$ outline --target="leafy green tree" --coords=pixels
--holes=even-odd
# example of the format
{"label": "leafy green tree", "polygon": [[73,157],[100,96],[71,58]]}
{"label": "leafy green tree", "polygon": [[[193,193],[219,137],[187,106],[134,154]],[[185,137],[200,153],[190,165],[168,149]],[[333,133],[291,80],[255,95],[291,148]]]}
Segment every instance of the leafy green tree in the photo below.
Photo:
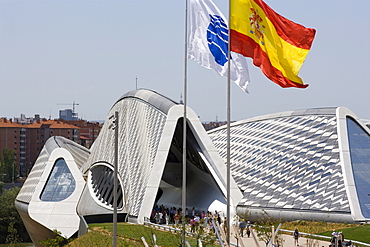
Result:
{"label": "leafy green tree", "polygon": [[247,221],[250,215],[250,214],[249,210],[245,209],[244,211],[240,212],[238,212],[234,219],[234,221],[235,219],[238,223],[240,219],[245,219],[243,220]]}
{"label": "leafy green tree", "polygon": [[[275,228],[275,230],[282,221],[281,219],[277,220],[272,217],[271,217],[265,212],[254,225],[254,229],[256,230],[257,236],[260,241],[264,241],[267,247],[267,245],[272,237],[272,226],[276,227]],[[275,237],[275,241],[278,247],[279,246],[283,246],[283,238],[279,235],[282,235],[278,233]]]}
{"label": "leafy green tree", "polygon": [[14,246],[18,243],[22,241],[21,240],[19,237],[18,232],[16,228],[14,228],[14,223],[12,222],[11,221],[8,227],[8,234],[6,238],[6,243],[10,244],[8,245],[10,246]]}
{"label": "leafy green tree", "polygon": [[45,247],[57,247],[66,246],[64,245],[68,244],[68,240],[66,238],[62,237],[60,232],[56,230],[53,230],[54,237],[50,238],[49,238],[45,240],[40,241],[40,245],[41,244]]}
{"label": "leafy green tree", "polygon": [[21,219],[15,207],[15,199],[21,188],[13,188],[11,189],[2,191],[4,192],[0,196],[0,243],[6,243],[6,238],[9,234],[9,228],[11,223],[13,224],[12,228],[15,228],[17,232],[19,237],[25,241],[30,241],[29,236]]}
{"label": "leafy green tree", "polygon": [[0,160],[0,171],[3,177],[3,181],[6,183],[8,183],[13,182],[16,178],[17,172],[18,174],[16,163],[15,165],[14,157],[15,153],[14,150],[4,148]]}
{"label": "leafy green tree", "polygon": [[207,246],[212,245],[216,242],[216,238],[215,234],[211,232],[208,232],[207,233],[205,224],[204,219],[201,219],[199,224],[198,222],[195,227],[195,237],[197,241],[197,247],[199,246],[199,244],[198,240],[201,240],[202,242],[202,246],[206,247]]}

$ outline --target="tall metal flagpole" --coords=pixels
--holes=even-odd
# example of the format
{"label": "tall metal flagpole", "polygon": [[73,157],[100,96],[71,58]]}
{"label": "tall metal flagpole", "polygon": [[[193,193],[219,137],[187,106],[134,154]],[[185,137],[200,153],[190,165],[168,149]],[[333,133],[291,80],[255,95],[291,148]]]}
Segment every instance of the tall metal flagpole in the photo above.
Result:
{"label": "tall metal flagpole", "polygon": [[114,162],[114,195],[113,206],[114,210],[113,217],[113,247],[117,247],[117,194],[118,182],[117,178],[118,170],[118,111],[115,111],[114,120],[115,124],[114,128],[115,132],[115,143]]}
{"label": "tall metal flagpole", "polygon": [[228,24],[229,22],[228,29],[228,61],[227,92],[227,235],[226,237],[227,241],[227,245],[230,246],[230,229],[231,225],[230,212],[230,119],[231,111],[230,94],[231,96],[230,75],[231,59],[230,52],[230,21],[231,9],[230,7],[231,5],[229,0],[229,19]]}
{"label": "tall metal flagpole", "polygon": [[182,246],[185,247],[185,221],[186,199],[186,183],[187,185],[186,176],[186,140],[187,120],[186,122],[187,116],[187,109],[186,111],[187,105],[187,56],[188,50],[187,46],[188,46],[187,42],[188,32],[188,0],[186,0],[185,15],[185,41],[184,68],[184,101],[183,105],[184,109],[183,124],[183,141],[182,170]]}

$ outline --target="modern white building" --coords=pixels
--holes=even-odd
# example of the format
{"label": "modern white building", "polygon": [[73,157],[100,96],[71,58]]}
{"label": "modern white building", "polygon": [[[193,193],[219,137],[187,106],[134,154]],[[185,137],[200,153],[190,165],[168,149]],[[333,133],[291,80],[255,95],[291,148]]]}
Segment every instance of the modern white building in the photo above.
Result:
{"label": "modern white building", "polygon": [[[94,222],[112,221],[113,205],[113,182],[115,139],[111,116],[118,112],[118,173],[119,177],[118,196],[118,220],[142,223],[151,213],[155,204],[179,208],[181,204],[182,180],[183,106],[153,91],[141,89],[126,93],[112,106],[100,134],[90,150],[62,137],[53,137],[48,140],[16,200],[16,206],[35,245],[39,247],[39,241],[51,237],[54,229],[67,238],[84,234],[87,230],[87,223]],[[287,112],[254,118],[234,123],[231,127],[231,195],[232,211],[244,212],[248,211],[250,220],[254,220],[264,212],[273,217],[285,220],[298,220],[302,219],[347,222],[361,222],[370,220],[370,138],[368,129],[349,109],[338,107]],[[206,132],[195,112],[187,107],[187,208],[195,207],[200,212],[216,207],[221,210],[226,201],[226,126]]]}
{"label": "modern white building", "polygon": [[[155,92],[141,89],[130,92],[121,97],[110,110],[102,130],[90,150],[84,148],[61,137],[54,137],[48,140],[40,156],[16,199],[16,206],[35,245],[38,246],[39,241],[51,237],[54,229],[58,230],[62,235],[68,238],[86,233],[88,222],[112,221],[113,203],[113,182],[115,139],[115,131],[110,128],[112,121],[109,117],[118,112],[119,117],[118,126],[119,136],[118,173],[119,177],[118,200],[118,221],[127,220],[133,222],[142,223],[145,218],[149,218],[155,204],[179,208],[182,204],[182,164],[183,114],[184,110],[183,106]],[[187,107],[187,208],[195,207],[199,212],[226,204],[226,168],[223,161],[194,111]],[[242,193],[231,179],[231,197],[233,209],[242,198]]]}
{"label": "modern white building", "polygon": [[[233,123],[231,127],[231,174],[243,195],[243,199],[237,205],[239,213],[248,211],[251,221],[265,213],[275,218],[281,218],[285,220],[317,220],[337,222],[365,222],[370,220],[370,131],[358,118],[355,114],[348,109],[343,107],[292,111],[273,114]],[[226,127],[221,127],[208,133],[222,157],[226,160]]]}

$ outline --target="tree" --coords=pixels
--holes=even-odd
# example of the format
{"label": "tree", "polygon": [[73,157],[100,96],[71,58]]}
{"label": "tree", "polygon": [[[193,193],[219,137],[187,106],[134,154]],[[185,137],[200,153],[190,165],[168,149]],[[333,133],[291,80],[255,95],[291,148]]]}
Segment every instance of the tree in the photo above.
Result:
{"label": "tree", "polygon": [[203,241],[202,242],[202,246],[206,247],[204,246],[212,245],[215,243],[216,239],[215,234],[211,232],[208,232],[207,234],[205,223],[204,219],[201,219],[199,223],[196,224],[195,231],[195,237],[197,241],[197,247],[199,246],[199,240]]}
{"label": "tree", "polygon": [[15,246],[15,244],[20,242],[22,241],[19,237],[18,232],[16,228],[14,228],[14,223],[12,222],[11,221],[8,227],[8,234],[6,238],[6,243],[8,243],[10,247],[11,246]]}
{"label": "tree", "polygon": [[8,149],[4,148],[6,149],[3,149],[2,156],[0,159],[0,171],[3,176],[3,180],[5,183],[9,183],[14,181],[16,178],[17,172],[18,174],[17,168],[15,164],[14,157],[15,153],[14,150]]}
{"label": "tree", "polygon": [[[267,245],[272,237],[272,226],[275,226],[275,230],[282,221],[280,218],[280,220],[276,220],[272,217],[271,217],[265,212],[254,225],[255,225],[255,229],[258,237],[260,241],[264,241],[267,247]],[[279,233],[277,233],[275,237],[275,241],[278,247],[279,246],[283,246],[283,240]]]}
{"label": "tree", "polygon": [[45,247],[58,247],[65,246],[69,241],[65,238],[61,236],[61,232],[60,232],[55,229],[54,228],[53,233],[54,237],[43,240],[38,243],[42,244]]}
{"label": "tree", "polygon": [[[30,241],[30,238],[21,219],[21,218],[17,211],[15,207],[15,199],[19,192],[21,188],[13,188],[11,189],[2,191],[4,192],[0,196],[0,243],[6,243],[6,238],[9,234],[9,228],[11,223],[13,224],[13,228],[17,231],[19,237],[25,241]],[[13,234],[14,230],[10,229]]]}

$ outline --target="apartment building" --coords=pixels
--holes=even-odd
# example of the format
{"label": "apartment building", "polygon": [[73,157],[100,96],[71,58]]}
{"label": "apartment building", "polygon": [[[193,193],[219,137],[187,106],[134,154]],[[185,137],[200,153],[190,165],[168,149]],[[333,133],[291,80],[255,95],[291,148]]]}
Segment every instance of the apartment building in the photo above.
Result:
{"label": "apartment building", "polygon": [[29,124],[20,124],[4,118],[0,118],[0,153],[4,149],[11,149],[15,151],[14,160],[16,165],[17,163],[20,176],[26,176],[32,167],[45,143],[51,136],[62,136],[75,142],[80,143],[80,138],[79,127],[57,120],[48,120],[44,119],[38,120]]}
{"label": "apartment building", "polygon": [[80,134],[78,143],[85,147],[90,148],[91,146],[98,136],[101,130],[102,126],[102,124],[98,122],[94,121],[91,122],[80,119],[81,120],[69,121],[64,121],[77,127],[79,127],[79,132]]}
{"label": "apartment building", "polygon": [[37,158],[45,143],[50,137],[55,136],[62,136],[75,142],[79,143],[79,128],[73,125],[57,120],[40,120],[26,126],[27,133],[26,136],[26,151],[27,157],[25,168],[26,166],[26,173],[30,169]]}
{"label": "apartment building", "polygon": [[2,156],[2,149],[9,149],[14,150],[14,159],[15,163],[21,165],[22,163],[24,167],[26,160],[26,156],[25,151],[26,145],[25,141],[26,137],[26,130],[25,126],[14,122],[12,120],[8,120],[4,118],[0,118],[0,149],[1,151],[0,156]]}

